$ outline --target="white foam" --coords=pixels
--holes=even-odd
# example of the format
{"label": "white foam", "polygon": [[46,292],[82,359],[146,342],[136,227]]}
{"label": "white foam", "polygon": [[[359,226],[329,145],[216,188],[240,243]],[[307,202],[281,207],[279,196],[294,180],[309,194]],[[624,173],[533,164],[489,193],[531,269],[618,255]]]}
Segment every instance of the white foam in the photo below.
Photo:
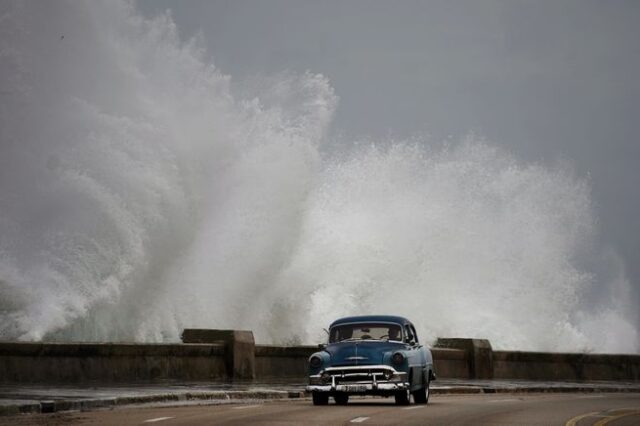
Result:
{"label": "white foam", "polygon": [[335,143],[323,148],[337,98],[325,77],[313,73],[269,77],[247,98],[238,98],[224,75],[207,62],[201,41],[182,42],[169,15],[149,21],[140,17],[128,2],[55,3],[7,3],[0,22],[0,140],[0,339],[23,339],[176,341],[183,327],[252,328],[260,341],[314,342],[322,337],[322,328],[337,316],[370,312],[406,314],[416,322],[425,338],[460,336],[489,338],[498,349],[638,351],[635,309],[627,305],[629,285],[615,251],[596,247],[596,222],[587,183],[564,168],[520,163],[509,154],[473,137],[444,148],[429,147],[429,142],[392,142],[364,144],[340,153]]}

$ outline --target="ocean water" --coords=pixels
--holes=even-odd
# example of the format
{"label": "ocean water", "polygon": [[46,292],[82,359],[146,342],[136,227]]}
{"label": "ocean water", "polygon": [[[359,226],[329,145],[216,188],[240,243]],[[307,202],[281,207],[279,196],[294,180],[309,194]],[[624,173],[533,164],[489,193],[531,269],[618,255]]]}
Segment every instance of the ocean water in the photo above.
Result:
{"label": "ocean water", "polygon": [[322,328],[338,316],[371,313],[402,314],[412,319],[427,343],[438,336],[489,338],[495,348],[551,351],[638,352],[637,307],[629,305],[630,285],[615,249],[598,245],[597,211],[592,204],[589,181],[573,173],[569,164],[529,164],[475,135],[441,144],[428,139],[332,141],[329,131],[339,99],[326,75],[284,72],[237,92],[230,77],[213,65],[202,39],[182,40],[169,14],[146,20],[126,1],[2,2],[0,11],[0,340],[177,341],[183,327],[252,329],[260,342],[313,343],[323,339]]}

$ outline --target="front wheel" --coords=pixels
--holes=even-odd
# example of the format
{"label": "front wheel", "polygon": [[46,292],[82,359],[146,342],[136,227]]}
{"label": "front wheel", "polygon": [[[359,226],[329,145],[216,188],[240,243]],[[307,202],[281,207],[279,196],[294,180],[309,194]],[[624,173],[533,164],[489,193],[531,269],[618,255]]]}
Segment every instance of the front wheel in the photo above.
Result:
{"label": "front wheel", "polygon": [[327,393],[323,393],[315,391],[312,394],[313,405],[327,405],[329,400],[329,396]]}
{"label": "front wheel", "polygon": [[414,400],[415,404],[427,404],[428,402],[430,391],[429,386],[430,388],[430,381],[428,377],[427,377],[425,382],[425,386],[422,388],[412,393]]}
{"label": "front wheel", "polygon": [[396,405],[409,405],[410,403],[410,395],[408,390],[402,390],[404,391],[399,391],[395,393],[395,401]]}

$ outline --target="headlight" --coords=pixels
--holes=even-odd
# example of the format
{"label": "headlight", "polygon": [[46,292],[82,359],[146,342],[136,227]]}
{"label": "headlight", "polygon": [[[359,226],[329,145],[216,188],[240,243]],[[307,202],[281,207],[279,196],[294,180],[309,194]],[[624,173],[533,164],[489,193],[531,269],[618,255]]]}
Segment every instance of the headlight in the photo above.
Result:
{"label": "headlight", "polygon": [[323,384],[327,384],[327,383],[331,382],[331,376],[327,373],[326,372],[321,375],[321,380]]}
{"label": "headlight", "polygon": [[314,368],[318,368],[323,365],[321,364],[323,363],[321,358],[317,356],[312,356],[309,361],[311,367]]}
{"label": "headlight", "polygon": [[403,363],[405,358],[403,354],[399,352],[397,352],[392,356],[392,360],[393,364],[398,365],[404,364]]}

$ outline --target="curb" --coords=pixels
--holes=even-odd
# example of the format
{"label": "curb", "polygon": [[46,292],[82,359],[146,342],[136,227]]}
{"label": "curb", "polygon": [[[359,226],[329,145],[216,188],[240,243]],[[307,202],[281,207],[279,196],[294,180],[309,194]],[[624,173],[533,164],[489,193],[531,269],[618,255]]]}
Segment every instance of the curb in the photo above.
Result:
{"label": "curb", "polygon": [[0,416],[7,416],[21,414],[40,413],[40,403],[28,403],[26,404],[17,404],[2,406],[0,406]]}
{"label": "curb", "polygon": [[52,413],[63,411],[86,411],[103,408],[112,408],[118,406],[155,403],[194,401],[212,401],[255,400],[296,399],[305,397],[305,391],[257,391],[206,391],[170,393],[90,399],[74,400],[46,400],[21,404],[0,405],[0,416],[7,416],[19,414]]}
{"label": "curb", "polygon": [[[156,403],[166,403],[192,401],[212,401],[301,399],[309,396],[307,392],[298,390],[283,391],[267,390],[255,390],[251,391],[211,391],[179,392],[145,395],[73,400],[43,400],[39,402],[33,402],[0,406],[0,416],[8,416],[22,414],[51,413],[63,411],[83,411],[132,405]],[[623,387],[609,386],[526,386],[520,387],[506,386],[502,387],[482,386],[433,386],[430,392],[434,395],[517,393],[640,393],[640,385]]]}

